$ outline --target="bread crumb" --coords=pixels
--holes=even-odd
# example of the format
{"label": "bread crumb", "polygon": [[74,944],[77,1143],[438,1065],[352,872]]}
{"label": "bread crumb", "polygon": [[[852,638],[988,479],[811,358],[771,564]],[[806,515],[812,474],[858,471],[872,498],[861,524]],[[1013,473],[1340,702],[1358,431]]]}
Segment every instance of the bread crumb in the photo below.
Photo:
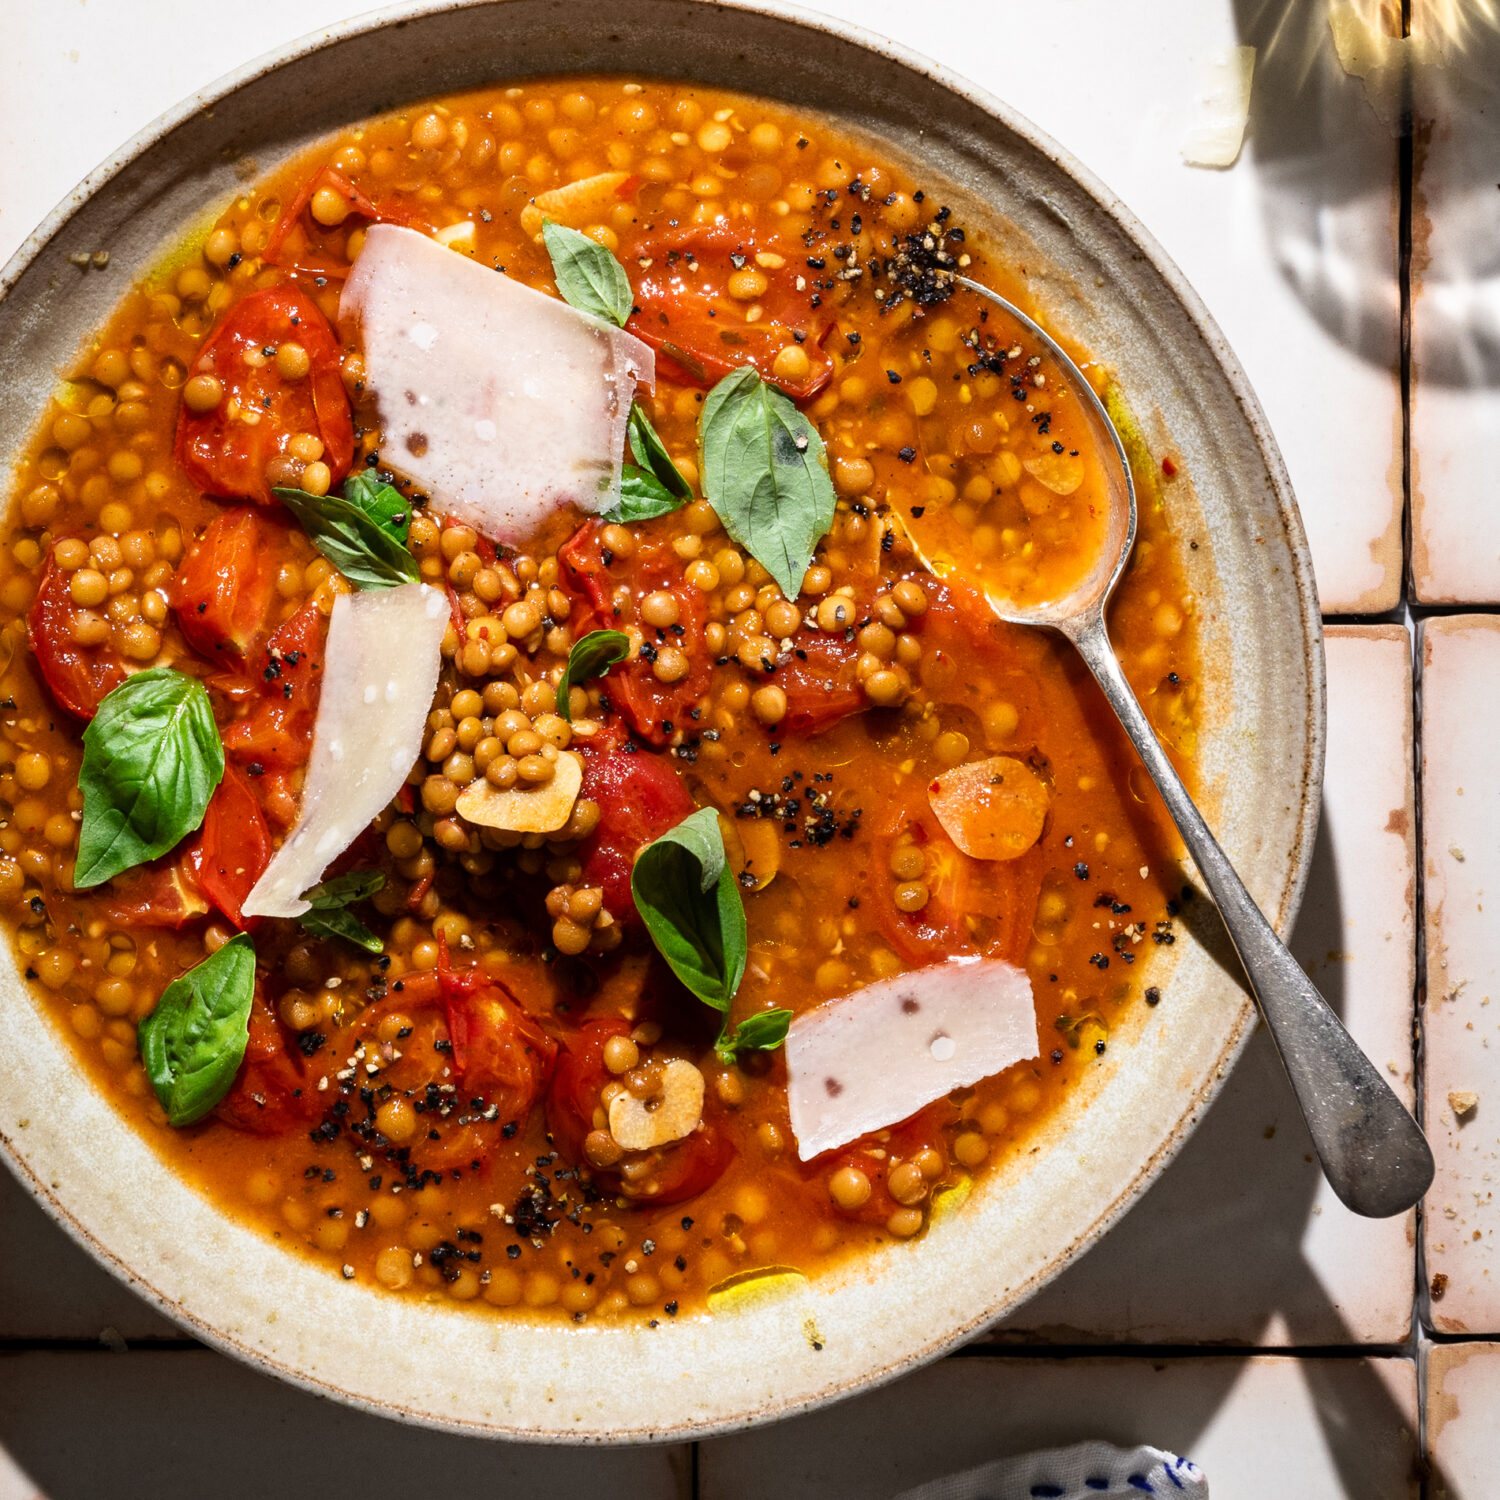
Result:
{"label": "bread crumb", "polygon": [[1476,1108],[1479,1097],[1476,1091],[1450,1091],[1447,1096],[1448,1102],[1457,1117],[1464,1117]]}

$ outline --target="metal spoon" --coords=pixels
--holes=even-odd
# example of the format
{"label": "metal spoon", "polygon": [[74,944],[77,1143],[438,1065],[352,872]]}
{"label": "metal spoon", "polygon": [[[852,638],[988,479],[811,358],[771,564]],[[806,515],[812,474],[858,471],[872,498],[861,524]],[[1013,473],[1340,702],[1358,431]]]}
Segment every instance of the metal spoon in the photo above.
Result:
{"label": "metal spoon", "polygon": [[[1065,598],[1029,609],[990,595],[991,609],[1008,624],[1047,626],[1065,636],[1079,652],[1132,741],[1168,809],[1217,906],[1281,1056],[1328,1181],[1345,1205],[1362,1216],[1387,1217],[1405,1211],[1424,1194],[1435,1172],[1431,1151],[1418,1125],[1281,942],[1231,866],[1162,747],[1124,675],[1107,635],[1104,607],[1123,572],[1136,537],[1138,505],[1122,438],[1087,379],[1053,338],[1009,301],[965,276],[958,283],[1003,309],[1042,343],[1081,396],[1100,452],[1105,456],[1110,490],[1109,535],[1096,568]],[[915,535],[912,541],[925,566],[931,566]]]}

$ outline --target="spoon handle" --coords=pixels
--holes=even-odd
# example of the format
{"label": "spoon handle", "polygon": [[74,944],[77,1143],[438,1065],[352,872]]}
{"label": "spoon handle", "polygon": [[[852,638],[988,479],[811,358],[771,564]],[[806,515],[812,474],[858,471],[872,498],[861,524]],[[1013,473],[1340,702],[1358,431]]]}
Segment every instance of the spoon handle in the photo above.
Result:
{"label": "spoon handle", "polygon": [[1100,614],[1094,616],[1071,638],[1135,746],[1213,897],[1277,1046],[1327,1178],[1340,1199],[1356,1214],[1386,1218],[1405,1211],[1423,1195],[1434,1176],[1433,1156],[1421,1130],[1270,926],[1221,849],[1160,743],[1122,671]]}

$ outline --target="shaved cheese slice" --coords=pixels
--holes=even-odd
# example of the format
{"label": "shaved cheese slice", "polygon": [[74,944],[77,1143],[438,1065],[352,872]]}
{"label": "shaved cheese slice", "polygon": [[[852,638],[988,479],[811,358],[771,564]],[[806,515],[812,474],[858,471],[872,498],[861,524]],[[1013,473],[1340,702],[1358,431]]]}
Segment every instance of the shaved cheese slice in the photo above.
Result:
{"label": "shaved cheese slice", "polygon": [[1049,789],[1027,765],[1011,757],[999,756],[954,767],[934,779],[929,786],[929,803],[945,833],[962,852],[976,859],[1007,860],[1019,857],[1034,845],[1041,834],[1050,805]]}
{"label": "shaved cheese slice", "polygon": [[370,227],[338,306],[341,333],[362,346],[366,387],[375,394],[382,426],[381,461],[406,476],[445,513],[501,543],[522,543],[555,510],[569,501],[590,514],[608,509],[617,499],[626,425],[637,386],[654,384],[654,354],[643,342],[404,227],[378,223]]}
{"label": "shaved cheese slice", "polygon": [[537,786],[517,787],[501,790],[482,777],[472,782],[457,799],[456,811],[465,821],[499,830],[523,833],[551,833],[565,826],[572,812],[581,786],[582,766],[580,759],[574,752],[559,753],[552,778]]}
{"label": "shaved cheese slice", "polygon": [[685,1138],[701,1125],[705,1086],[704,1076],[692,1063],[674,1058],[664,1065],[659,1093],[647,1099],[638,1098],[627,1090],[621,1092],[611,1101],[608,1112],[610,1133],[616,1143],[626,1150],[647,1150]]}
{"label": "shaved cheese slice", "polygon": [[1038,1037],[1030,983],[1025,971],[999,960],[956,959],[875,983],[800,1016],[791,1024],[785,1044],[790,1118],[802,1161],[905,1119],[934,1100],[1038,1054]]}
{"label": "shaved cheese slice", "polygon": [[1213,168],[1227,168],[1233,166],[1239,155],[1248,121],[1256,48],[1247,44],[1229,48],[1209,61],[1204,70],[1203,89],[1198,102],[1198,118],[1185,136],[1181,149],[1182,158],[1188,165]]}
{"label": "shaved cheese slice", "polygon": [[419,755],[439,673],[442,638],[450,620],[444,592],[416,583],[340,596],[335,602],[328,634],[313,744],[297,822],[242,905],[245,916],[297,917],[310,908],[301,897],[395,796]]}

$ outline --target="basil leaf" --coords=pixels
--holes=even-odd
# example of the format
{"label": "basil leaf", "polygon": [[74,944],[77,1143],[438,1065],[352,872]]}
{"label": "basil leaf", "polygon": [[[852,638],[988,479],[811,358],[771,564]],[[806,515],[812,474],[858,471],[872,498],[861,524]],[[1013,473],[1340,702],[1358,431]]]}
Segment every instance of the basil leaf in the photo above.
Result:
{"label": "basil leaf", "polygon": [[623,327],[633,311],[633,293],[623,266],[608,250],[582,233],[545,219],[543,227],[544,243],[550,257],[559,294],[572,306],[585,313]]}
{"label": "basil leaf", "polygon": [[373,953],[382,953],[384,946],[381,939],[348,910],[340,909],[314,909],[302,914],[298,920],[303,930],[316,937],[342,939]]}
{"label": "basil leaf", "polygon": [[409,532],[411,505],[408,499],[394,486],[384,482],[372,471],[365,469],[352,474],[346,479],[342,488],[342,497],[365,513],[404,546]]}
{"label": "basil leaf", "polygon": [[313,887],[302,894],[301,899],[307,901],[314,910],[329,910],[341,908],[360,900],[368,899],[384,887],[386,878],[383,872],[376,870],[356,870],[333,878]]}
{"label": "basil leaf", "polygon": [[733,1063],[741,1051],[772,1051],[784,1042],[794,1013],[788,1009],[776,1009],[751,1015],[731,1030],[726,1023],[715,1045],[716,1056],[727,1065]]}
{"label": "basil leaf", "polygon": [[157,668],[134,674],[105,697],[83,736],[84,752],[77,782],[84,799],[74,884],[86,890],[170,851],[184,836],[199,828],[210,799],[224,772],[223,750],[207,693],[200,681],[168,668]]}
{"label": "basil leaf", "polygon": [[626,462],[622,467],[619,503],[604,514],[604,520],[619,523],[628,523],[653,519],[679,509],[684,502],[670,493],[652,473]]}
{"label": "basil leaf", "polygon": [[692,814],[640,852],[632,870],[632,895],[650,936],[680,981],[706,1004],[726,1012],[743,976],[748,950],[746,919],[738,886],[728,866],[716,812],[707,807]]}
{"label": "basil leaf", "polygon": [[816,546],[833,522],[835,499],[823,444],[815,427],[781,392],[764,381],[752,367],[730,373],[714,387],[705,400],[699,423],[700,467],[703,491],[730,535],[770,572],[786,597],[795,601]]}
{"label": "basil leaf", "polygon": [[254,992],[255,950],[249,937],[241,933],[166,987],[155,1009],[138,1026],[138,1040],[144,1067],[171,1126],[182,1127],[203,1118],[229,1091],[243,1059]]}
{"label": "basil leaf", "polygon": [[583,680],[605,675],[611,666],[627,658],[630,650],[630,638],[618,630],[596,630],[588,633],[573,644],[556,687],[557,712],[563,719],[571,721],[569,689]]}
{"label": "basil leaf", "polygon": [[692,494],[691,488],[672,460],[640,402],[636,401],[632,406],[627,428],[629,445],[637,464],[655,478],[665,490],[682,502],[689,500]]}
{"label": "basil leaf", "polygon": [[340,938],[376,954],[383,951],[383,941],[346,908],[353,903],[371,897],[385,885],[385,874],[375,870],[350,871],[303,892],[302,899],[309,902],[311,909],[297,919],[305,931],[322,938]]}
{"label": "basil leaf", "polygon": [[277,488],[272,492],[293,514],[316,547],[354,584],[361,588],[386,588],[420,580],[419,566],[401,539],[371,514],[353,502],[337,495],[315,496],[299,489]]}

